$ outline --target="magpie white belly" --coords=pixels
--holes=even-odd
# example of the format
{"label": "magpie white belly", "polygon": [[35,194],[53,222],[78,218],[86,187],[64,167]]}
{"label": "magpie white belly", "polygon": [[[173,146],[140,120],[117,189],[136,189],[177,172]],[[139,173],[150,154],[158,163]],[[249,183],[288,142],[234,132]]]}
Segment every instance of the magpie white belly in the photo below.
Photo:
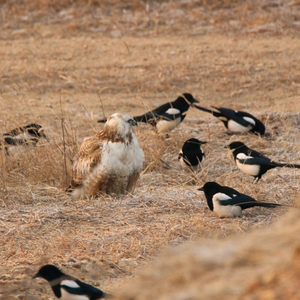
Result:
{"label": "magpie white belly", "polygon": [[253,176],[257,176],[259,174],[260,170],[260,166],[258,165],[250,165],[242,163],[237,160],[236,159],[236,163],[238,167],[241,171],[245,173]]}
{"label": "magpie white belly", "polygon": [[226,205],[227,206],[221,205],[219,204],[218,200],[214,200],[213,202],[214,210],[213,210],[216,215],[221,218],[226,218],[237,217],[241,215],[242,210],[240,206]]}
{"label": "magpie white belly", "polygon": [[204,164],[203,159],[201,163],[200,161],[196,166],[192,166],[188,165],[189,164],[185,162],[183,157],[182,157],[178,160],[180,160],[180,163],[183,169],[190,171],[193,170],[195,172],[202,170],[204,168]]}
{"label": "magpie white belly", "polygon": [[157,122],[156,127],[158,133],[161,133],[170,131],[176,127],[181,123],[181,119],[180,117],[173,120],[161,120]]}
{"label": "magpie white belly", "polygon": [[88,296],[84,295],[81,295],[71,294],[66,291],[62,288],[61,289],[61,296],[60,300],[89,300]]}

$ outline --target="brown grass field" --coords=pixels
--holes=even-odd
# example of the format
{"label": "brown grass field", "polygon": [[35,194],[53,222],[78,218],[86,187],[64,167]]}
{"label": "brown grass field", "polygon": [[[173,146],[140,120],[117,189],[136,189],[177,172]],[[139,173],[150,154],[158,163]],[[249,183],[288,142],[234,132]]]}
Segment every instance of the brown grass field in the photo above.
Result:
{"label": "brown grass field", "polygon": [[[30,278],[45,263],[55,264],[67,273],[115,295],[120,299],[299,299],[299,224],[299,212],[297,207],[272,209],[255,208],[244,211],[241,218],[219,219],[208,209],[202,192],[196,190],[208,180],[230,186],[259,200],[298,206],[300,171],[286,168],[270,170],[258,184],[252,184],[253,178],[239,172],[225,146],[231,141],[240,140],[277,161],[300,163],[299,129],[300,125],[300,75],[299,52],[300,1],[217,1],[123,1],[117,0],[107,1],[21,1],[0,1],[0,105],[0,130],[4,132],[34,122],[43,125],[49,140],[41,140],[36,148],[11,149],[10,157],[0,153],[0,299],[55,299],[47,282]],[[82,140],[102,128],[96,121],[115,112],[138,115],[167,101],[172,101],[183,92],[190,92],[206,107],[213,105],[251,112],[266,124],[268,136],[228,135],[222,123],[208,114],[191,108],[183,123],[167,135],[158,136],[150,126],[141,124],[135,131],[146,158],[142,175],[132,195],[75,200],[65,193],[71,179],[71,162]],[[192,136],[207,141],[205,169],[196,175],[181,170],[177,157],[183,142]]]}

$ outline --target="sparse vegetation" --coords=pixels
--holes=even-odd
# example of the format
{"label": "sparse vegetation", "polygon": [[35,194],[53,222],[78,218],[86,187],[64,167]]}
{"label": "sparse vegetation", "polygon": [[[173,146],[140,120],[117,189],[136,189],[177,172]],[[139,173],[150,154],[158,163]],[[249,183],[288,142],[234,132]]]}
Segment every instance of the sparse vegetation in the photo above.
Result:
{"label": "sparse vegetation", "polygon": [[[90,1],[87,5],[80,1],[0,1],[0,70],[0,131],[4,132],[34,121],[44,126],[49,141],[41,140],[36,148],[12,149],[11,157],[0,153],[0,291],[3,295],[2,299],[14,299],[15,295],[24,295],[25,299],[55,299],[46,282],[29,280],[30,276],[44,263],[53,263],[91,284],[101,284],[101,289],[113,293],[123,287],[127,279],[135,275],[167,246],[206,238],[219,241],[235,235],[241,236],[253,229],[266,227],[280,219],[287,209],[281,208],[272,211],[258,208],[246,211],[240,219],[219,220],[207,208],[203,194],[196,189],[209,179],[232,187],[257,199],[292,205],[299,190],[299,171],[289,169],[271,170],[259,184],[251,184],[247,176],[238,171],[224,145],[237,139],[279,161],[300,163],[299,120],[299,89],[300,79],[298,27],[299,9],[295,2],[253,1]],[[137,128],[136,133],[146,157],[144,171],[133,195],[74,201],[65,191],[68,186],[71,174],[71,162],[83,138],[100,129],[96,121],[117,111],[138,115],[168,100],[172,101],[182,92],[190,92],[206,107],[213,105],[233,108],[251,112],[266,124],[269,135],[265,138],[250,135],[236,136],[227,135],[222,124],[207,114],[191,108],[183,123],[168,135],[157,136],[150,126],[142,124]],[[204,170],[196,175],[181,170],[176,158],[183,142],[192,136],[208,142],[204,147],[207,154]]]}

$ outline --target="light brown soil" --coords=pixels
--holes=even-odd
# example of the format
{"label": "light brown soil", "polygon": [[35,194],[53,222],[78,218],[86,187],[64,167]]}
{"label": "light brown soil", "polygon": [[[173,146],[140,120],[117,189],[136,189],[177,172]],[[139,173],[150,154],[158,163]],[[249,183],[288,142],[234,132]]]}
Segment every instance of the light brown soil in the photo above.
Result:
{"label": "light brown soil", "polygon": [[[299,50],[299,6],[297,2],[249,1],[208,1],[201,5],[196,1],[155,2],[147,3],[143,1],[100,3],[91,0],[86,7],[79,1],[47,2],[35,1],[22,5],[17,0],[0,4],[0,54],[1,60],[0,111],[0,131],[4,132],[31,122],[42,124],[50,141],[41,140],[37,148],[13,149],[10,157],[0,154],[0,237],[0,292],[3,299],[14,299],[14,294],[23,299],[55,299],[46,281],[30,279],[40,266],[46,263],[56,264],[66,272],[111,293],[116,293],[135,281],[141,271],[169,245],[173,247],[188,241],[197,241],[198,245],[224,245],[219,240],[243,244],[251,230],[264,228],[281,220],[286,208],[271,210],[256,208],[244,212],[240,219],[219,219],[207,208],[203,193],[196,191],[204,182],[214,180],[243,192],[259,200],[292,205],[299,190],[299,170],[275,169],[268,172],[258,184],[252,184],[252,178],[238,171],[224,145],[234,140],[240,140],[278,161],[300,163],[299,120],[300,103],[299,98],[300,79]],[[264,138],[250,135],[236,136],[228,135],[223,125],[210,115],[191,108],[184,122],[166,136],[157,136],[150,126],[142,124],[135,130],[146,157],[144,171],[133,195],[74,201],[64,192],[70,181],[72,160],[83,138],[100,129],[97,120],[118,111],[138,115],[167,101],[172,101],[182,92],[190,92],[206,107],[213,105],[248,111],[266,123],[268,135]],[[192,136],[208,142],[205,148],[207,154],[206,167],[197,177],[181,170],[176,157],[184,141]],[[136,299],[149,299],[136,293],[141,285],[130,289]],[[161,295],[154,294],[159,299],[172,297],[168,287]],[[236,300],[246,289],[236,289]],[[279,299],[276,293],[268,298],[248,298],[253,299]],[[267,247],[272,247],[273,238],[266,239]],[[265,233],[268,237],[276,227],[270,227]],[[183,291],[182,298],[193,299]],[[214,283],[221,286],[222,277]]]}

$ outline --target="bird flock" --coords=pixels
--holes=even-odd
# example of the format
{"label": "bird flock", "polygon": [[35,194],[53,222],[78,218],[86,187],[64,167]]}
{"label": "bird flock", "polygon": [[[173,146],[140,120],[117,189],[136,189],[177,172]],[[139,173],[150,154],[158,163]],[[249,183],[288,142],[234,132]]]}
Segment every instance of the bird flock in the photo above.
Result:
{"label": "bird flock", "polygon": [[[93,136],[85,138],[73,160],[73,171],[70,190],[74,199],[85,197],[89,198],[96,197],[104,193],[114,195],[125,194],[133,191],[143,169],[144,153],[140,147],[137,138],[133,132],[133,128],[139,122],[150,124],[159,134],[170,131],[176,127],[185,119],[188,109],[192,107],[211,114],[222,122],[230,133],[250,133],[261,136],[265,135],[265,125],[249,113],[220,107],[214,107],[210,109],[197,105],[198,101],[190,93],[183,93],[175,101],[166,103],[142,115],[132,117],[126,114],[115,113],[107,119],[100,119],[98,123],[105,123],[104,128]],[[271,208],[281,206],[280,204],[257,201],[250,196],[239,192],[231,187],[222,186],[216,182],[207,182],[197,190],[204,192],[209,209],[220,218],[229,218],[241,216],[242,210],[257,206]],[[112,296],[94,287],[65,274],[54,265],[44,265],[33,278],[40,277],[48,281],[56,297],[63,300],[93,300],[103,298],[111,298]],[[256,151],[249,148],[239,140],[226,145],[231,151],[237,167],[244,173],[253,177],[256,184],[268,170],[278,167],[300,168],[299,164],[278,163]],[[14,129],[3,135],[0,145],[6,155],[10,155],[10,147],[25,145],[36,145],[41,138],[48,139],[41,125],[35,124],[30,124],[26,126]],[[183,144],[178,156],[178,160],[183,169],[195,172],[201,171],[204,165],[205,154],[201,146],[207,143],[192,137]]]}

